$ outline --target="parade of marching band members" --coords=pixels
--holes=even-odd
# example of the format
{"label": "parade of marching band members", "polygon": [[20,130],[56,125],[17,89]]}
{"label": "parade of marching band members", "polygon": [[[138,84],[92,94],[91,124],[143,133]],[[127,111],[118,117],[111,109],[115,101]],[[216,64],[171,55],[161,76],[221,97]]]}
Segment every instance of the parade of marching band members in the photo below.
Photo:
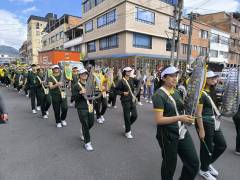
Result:
{"label": "parade of marching band members", "polygon": [[1,0],[0,5],[0,174],[0,180],[240,180],[240,31],[240,0],[68,0]]}

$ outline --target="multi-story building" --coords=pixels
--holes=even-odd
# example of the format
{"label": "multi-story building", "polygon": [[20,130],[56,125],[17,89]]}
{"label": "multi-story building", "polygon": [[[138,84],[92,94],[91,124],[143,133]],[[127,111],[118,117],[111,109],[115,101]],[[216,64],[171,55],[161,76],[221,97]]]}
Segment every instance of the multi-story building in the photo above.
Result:
{"label": "multi-story building", "polygon": [[211,28],[210,45],[209,62],[212,63],[217,63],[224,64],[228,63],[228,58],[229,46],[229,42],[230,34],[225,32],[218,29],[213,28],[212,30]]}
{"label": "multi-story building", "polygon": [[55,21],[48,22],[48,23],[44,31],[44,35],[42,39],[42,49],[40,50],[45,51],[49,50],[58,49],[63,50],[64,48],[65,34],[64,34],[67,30],[80,24],[82,18],[74,16],[65,14],[63,16],[58,19],[53,20]]}
{"label": "multi-story building", "polygon": [[28,57],[27,50],[28,50],[27,47],[28,49],[27,41],[24,41],[22,45],[19,50],[20,57],[22,62],[26,63],[30,63],[28,62],[27,61],[27,55]]}
{"label": "multi-story building", "polygon": [[83,36],[83,29],[82,25],[79,25],[70,29],[65,32],[65,36],[64,49],[71,51],[76,51],[81,52],[82,47],[80,46],[82,46]]}
{"label": "multi-story building", "polygon": [[112,66],[121,67],[131,64],[135,64],[135,66],[140,67],[146,62],[150,64],[150,66],[154,67],[162,61],[170,60],[170,51],[167,47],[167,43],[172,37],[172,30],[170,30],[170,23],[173,16],[174,4],[176,4],[176,0],[147,0],[98,0],[94,1],[90,0],[86,0],[82,2],[83,8],[83,41],[82,52],[86,54],[85,60],[94,62],[101,65],[107,63]]}
{"label": "multi-story building", "polygon": [[[209,48],[209,41],[211,26],[208,25],[194,20],[192,24],[192,30],[191,49],[191,62],[199,56],[208,56]],[[180,57],[184,59],[188,58],[187,57],[188,47],[189,34],[190,28],[190,20],[186,18],[184,18],[182,22],[182,28],[184,31],[185,32],[181,35],[180,44]]]}
{"label": "multi-story building", "polygon": [[28,23],[27,42],[27,62],[32,63],[37,63],[38,61],[38,51],[40,51],[42,46],[42,41],[43,31],[45,28],[49,19],[53,18],[53,14],[50,14],[50,13],[45,17],[43,17],[31,15],[28,20],[27,23]]}
{"label": "multi-story building", "polygon": [[230,33],[230,37],[229,50],[228,62],[231,64],[239,64],[240,62],[240,18],[240,14],[239,13],[235,13],[217,12],[219,13],[215,13],[203,15],[199,15],[197,18],[197,19],[223,31]]}
{"label": "multi-story building", "polygon": [[12,62],[15,62],[20,58],[18,57],[15,55],[16,56],[11,56],[6,54],[0,54],[0,65],[4,64],[8,64]]}

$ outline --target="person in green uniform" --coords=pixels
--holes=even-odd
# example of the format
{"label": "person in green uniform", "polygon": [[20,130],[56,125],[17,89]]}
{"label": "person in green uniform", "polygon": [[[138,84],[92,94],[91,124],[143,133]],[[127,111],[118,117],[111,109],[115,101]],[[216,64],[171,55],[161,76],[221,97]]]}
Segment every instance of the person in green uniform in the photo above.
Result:
{"label": "person in green uniform", "polygon": [[49,83],[50,93],[52,101],[52,104],[54,112],[56,123],[58,128],[60,128],[64,126],[67,126],[66,118],[68,109],[67,102],[66,92],[62,90],[62,88],[61,87],[65,85],[63,84],[65,83],[61,82],[61,76],[62,74],[58,65],[53,65],[52,68],[53,72],[52,76],[49,79]]}
{"label": "person in green uniform", "polygon": [[200,157],[201,165],[199,173],[204,179],[209,180],[216,180],[215,176],[218,176],[218,171],[214,168],[212,164],[220,157],[225,150],[227,146],[222,132],[220,128],[220,122],[217,118],[220,114],[216,104],[216,100],[215,86],[216,85],[218,76],[212,71],[208,71],[206,76],[207,78],[205,87],[201,97],[199,103],[197,110],[197,116],[203,118],[199,118],[197,122],[197,130],[199,131],[199,135],[201,140],[200,151]]}
{"label": "person in green uniform", "polygon": [[187,115],[183,115],[184,111],[184,103],[178,91],[175,89],[177,84],[178,69],[174,67],[170,66],[163,69],[161,73],[161,79],[160,88],[154,93],[153,98],[153,104],[155,121],[157,125],[157,133],[156,137],[162,151],[162,159],[161,174],[162,180],[173,180],[173,178],[177,163],[177,154],[182,161],[183,165],[182,171],[179,180],[193,180],[197,174],[199,167],[199,162],[195,148],[194,144],[190,135],[184,124],[185,123],[194,123],[194,117]]}
{"label": "person in green uniform", "polygon": [[22,93],[21,92],[23,85],[23,71],[22,67],[18,67],[15,77],[15,80],[14,81],[16,85],[15,85],[17,89],[18,93]]}
{"label": "person in green uniform", "polygon": [[154,92],[156,92],[160,87],[160,70],[156,75],[155,79],[154,80]]}
{"label": "person in green uniform", "polygon": [[78,75],[79,77],[78,72],[78,67],[76,66],[75,65],[72,69],[72,73],[71,88],[71,95],[72,93],[70,103],[70,107],[73,107],[74,106],[73,102],[74,104],[73,89],[74,85],[78,82]]}
{"label": "person in green uniform", "polygon": [[[31,70],[28,74],[28,83],[30,91],[31,105],[32,109],[32,113],[35,114],[37,113],[36,103],[36,101],[34,101],[38,98],[37,95],[37,66],[34,64],[31,65],[32,71]],[[39,100],[38,102],[37,104],[39,104]]]}
{"label": "person in green uniform", "polygon": [[51,104],[51,98],[49,94],[49,92],[48,85],[46,88],[46,82],[44,82],[45,80],[44,68],[38,68],[37,73],[37,94],[38,94],[41,106],[41,110],[43,119],[48,119],[48,110]]}
{"label": "person in green uniform", "polygon": [[27,82],[28,76],[28,70],[25,68],[24,67],[23,74],[23,87],[26,97],[29,97],[29,93],[28,90],[29,92],[28,80]]}
{"label": "person in green uniform", "polygon": [[240,105],[237,112],[233,117],[233,119],[236,130],[236,135],[237,133],[236,138],[236,146],[235,153],[236,155],[240,155]]}
{"label": "person in green uniform", "polygon": [[137,79],[130,77],[132,69],[131,67],[127,67],[123,69],[122,76],[123,77],[118,83],[116,87],[116,93],[122,97],[120,98],[123,109],[124,118],[125,128],[125,135],[128,139],[132,139],[133,137],[131,129],[132,124],[137,120],[137,111],[136,106],[137,100],[135,95],[134,94],[134,88],[138,85],[139,81]]}
{"label": "person in green uniform", "polygon": [[91,142],[90,133],[90,129],[93,127],[94,123],[94,122],[93,101],[87,100],[84,96],[85,93],[86,95],[86,88],[85,90],[86,81],[88,77],[88,71],[85,69],[81,69],[79,72],[79,81],[76,83],[75,84],[73,88],[73,95],[75,102],[75,108],[77,109],[79,118],[82,125],[82,129],[81,133],[83,133],[83,138],[81,134],[81,139],[84,140],[85,145],[84,146],[87,151],[92,151],[93,149]]}

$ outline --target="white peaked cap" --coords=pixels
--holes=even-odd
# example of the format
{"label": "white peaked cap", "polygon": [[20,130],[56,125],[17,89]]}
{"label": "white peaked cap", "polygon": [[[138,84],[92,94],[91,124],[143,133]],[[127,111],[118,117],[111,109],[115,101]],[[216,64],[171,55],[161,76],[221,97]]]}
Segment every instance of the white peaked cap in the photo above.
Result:
{"label": "white peaked cap", "polygon": [[126,67],[122,70],[125,71],[132,71],[132,68],[130,67]]}
{"label": "white peaked cap", "polygon": [[216,74],[212,71],[208,71],[207,74],[207,78],[210,78],[218,76],[217,74]]}
{"label": "white peaked cap", "polygon": [[52,69],[56,68],[60,69],[59,65],[54,65],[53,64]]}
{"label": "white peaked cap", "polygon": [[82,74],[88,72],[87,70],[83,68],[84,69],[80,69],[79,72],[79,74]]}
{"label": "white peaked cap", "polygon": [[164,76],[167,75],[178,73],[179,71],[176,67],[172,66],[169,67],[162,71],[161,75],[161,79],[163,79]]}

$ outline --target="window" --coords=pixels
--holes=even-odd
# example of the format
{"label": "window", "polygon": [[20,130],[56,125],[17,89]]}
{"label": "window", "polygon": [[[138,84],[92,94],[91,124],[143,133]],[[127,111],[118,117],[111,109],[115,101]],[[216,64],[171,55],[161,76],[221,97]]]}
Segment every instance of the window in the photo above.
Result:
{"label": "window", "polygon": [[236,25],[232,25],[231,28],[231,32],[233,33],[237,33],[237,26]]}
{"label": "window", "polygon": [[56,40],[57,42],[60,38],[60,35],[58,34],[56,34]]}
{"label": "window", "polygon": [[38,21],[36,24],[36,29],[40,29],[40,25]]}
{"label": "window", "polygon": [[116,20],[116,10],[113,10],[103,15],[98,18],[97,19],[97,27],[100,28],[107,25],[115,22]]}
{"label": "window", "polygon": [[99,40],[100,51],[101,50],[116,48],[118,47],[118,37],[117,35],[113,35],[113,36],[106,37]]}
{"label": "window", "polygon": [[202,30],[200,32],[200,38],[204,39],[208,39],[208,31]]}
{"label": "window", "polygon": [[152,37],[148,35],[136,33],[134,33],[133,36],[133,46],[139,48],[143,48],[152,49]]}
{"label": "window", "polygon": [[206,56],[207,54],[207,48],[205,47],[200,47],[200,55],[202,56]]}
{"label": "window", "polygon": [[83,2],[83,12],[85,13],[96,6],[102,3],[104,0],[86,0],[84,1]]}
{"label": "window", "polygon": [[228,45],[229,43],[229,39],[227,37],[221,36],[221,44]]}
{"label": "window", "polygon": [[93,30],[93,21],[91,20],[92,21],[88,21],[85,25],[85,33],[90,32]]}
{"label": "window", "polygon": [[60,39],[63,39],[64,37],[64,32],[63,31],[59,33],[60,35]]}
{"label": "window", "polygon": [[139,21],[150,24],[155,24],[155,13],[152,12],[138,7],[136,7],[136,20]]}
{"label": "window", "polygon": [[183,24],[182,27],[182,28],[184,32],[184,34],[187,34],[188,35],[190,30],[190,26],[188,25]]}
{"label": "window", "polygon": [[169,23],[169,29],[176,29],[177,27],[177,23],[175,18],[171,17],[170,16]]}
{"label": "window", "polygon": [[210,52],[210,56],[214,58],[217,58],[218,56],[218,51],[214,50],[211,50]]}
{"label": "window", "polygon": [[47,46],[47,41],[45,41],[47,40],[43,41],[43,46]]}
{"label": "window", "polygon": [[215,34],[212,34],[211,37],[211,42],[218,43],[219,43],[219,35]]}
{"label": "window", "polygon": [[93,42],[88,42],[87,45],[87,52],[89,53],[97,51],[96,50],[96,48],[95,41],[91,41]]}
{"label": "window", "polygon": [[222,58],[228,58],[228,52],[220,51],[220,55],[224,57]]}
{"label": "window", "polygon": [[83,9],[84,13],[85,13],[91,9],[92,7],[91,1],[90,0],[86,0],[88,1],[83,2]]}
{"label": "window", "polygon": [[49,41],[48,45],[49,44],[51,44],[51,39],[49,38],[48,42]]}
{"label": "window", "polygon": [[[172,47],[172,39],[167,39],[166,44],[166,51],[171,51]],[[177,49],[177,40],[175,40],[175,53]]]}
{"label": "window", "polygon": [[96,6],[104,1],[105,0],[95,0],[95,4]]}
{"label": "window", "polygon": [[175,0],[159,0],[168,4],[175,5],[177,5],[177,2],[179,1]]}
{"label": "window", "polygon": [[55,41],[55,36],[51,37],[51,43],[54,43]]}
{"label": "window", "polygon": [[188,49],[188,45],[186,44],[182,44],[182,54],[187,54]]}

